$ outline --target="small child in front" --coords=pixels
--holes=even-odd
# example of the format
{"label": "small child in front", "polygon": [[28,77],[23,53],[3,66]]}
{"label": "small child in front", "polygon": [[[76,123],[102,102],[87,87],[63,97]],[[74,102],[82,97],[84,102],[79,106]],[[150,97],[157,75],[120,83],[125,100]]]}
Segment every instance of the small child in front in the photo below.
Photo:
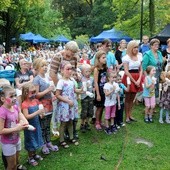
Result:
{"label": "small child in front", "polygon": [[83,64],[82,67],[82,82],[83,92],[85,92],[81,94],[81,122],[80,129],[82,133],[86,132],[86,130],[90,130],[89,119],[90,118],[92,118],[94,112],[93,108],[94,108],[93,102],[94,98],[93,89],[94,80],[92,76],[91,78],[91,66],[88,64]]}
{"label": "small child in front", "polygon": [[[117,100],[118,102],[118,109],[120,109],[120,98],[118,92],[119,88],[114,83],[117,79],[117,77],[116,72],[110,71],[108,72],[107,73],[107,84],[106,82],[104,86],[105,100],[105,131],[107,135],[108,133],[108,135],[116,131],[115,124],[114,126],[114,121],[116,109]],[[109,122],[110,120],[110,124],[109,126]]]}
{"label": "small child in front", "polygon": [[73,134],[73,121],[75,117],[74,112],[75,107],[74,109],[75,91],[75,85],[72,79],[71,80],[72,70],[72,65],[67,61],[63,61],[61,64],[60,68],[62,76],[62,78],[58,81],[56,89],[56,96],[59,101],[58,104],[57,109],[57,113],[58,113],[56,118],[60,123],[60,144],[63,148],[67,148],[70,146],[65,142],[64,135],[65,130],[67,127],[69,134],[71,144],[72,143],[75,145],[79,145],[79,143],[74,139]]}
{"label": "small child in front", "polygon": [[154,76],[156,72],[156,68],[153,66],[148,66],[146,70],[147,76],[145,77],[144,86],[143,95],[145,103],[145,116],[144,120],[146,123],[153,122],[152,116],[153,112],[153,110],[155,107],[155,87],[156,81],[154,77]]}
{"label": "small child in front", "polygon": [[0,88],[0,106],[1,104],[0,111],[0,127],[1,143],[3,155],[4,155],[7,162],[7,168],[8,170],[17,169],[18,164],[19,160],[19,154],[21,150],[21,140],[19,134],[20,131],[23,130],[28,127],[28,122],[25,118],[21,112],[19,108],[16,104],[16,93],[13,87],[12,87],[8,85],[4,85],[6,86]]}

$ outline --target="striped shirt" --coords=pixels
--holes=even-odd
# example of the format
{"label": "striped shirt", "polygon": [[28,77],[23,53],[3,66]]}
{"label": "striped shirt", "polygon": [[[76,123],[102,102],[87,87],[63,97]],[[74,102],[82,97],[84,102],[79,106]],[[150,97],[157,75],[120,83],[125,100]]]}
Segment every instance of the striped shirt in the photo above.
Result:
{"label": "striped shirt", "polygon": [[76,56],[72,57],[69,59],[65,59],[64,56],[63,57],[61,53],[57,53],[52,59],[50,65],[50,71],[52,71],[57,74],[60,69],[60,65],[62,61],[69,61],[73,68],[76,68],[77,66],[77,57]]}

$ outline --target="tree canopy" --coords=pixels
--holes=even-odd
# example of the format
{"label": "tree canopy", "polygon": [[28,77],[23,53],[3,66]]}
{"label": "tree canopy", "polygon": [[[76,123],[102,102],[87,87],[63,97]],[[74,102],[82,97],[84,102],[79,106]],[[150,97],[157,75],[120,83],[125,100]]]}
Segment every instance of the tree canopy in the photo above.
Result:
{"label": "tree canopy", "polygon": [[[129,1],[125,0],[104,0],[106,1],[100,0],[43,0],[7,0],[3,1],[0,1],[0,41],[5,43],[9,50],[10,45],[10,41],[13,37],[18,38],[20,33],[25,33],[30,31],[36,34],[40,34],[45,37],[50,38],[62,34],[66,36],[71,39],[85,35],[88,37],[95,36],[101,32],[105,29],[110,29],[114,27],[124,32],[133,38],[139,39],[140,35],[141,11],[141,0],[133,0]],[[146,34],[150,36],[154,35],[160,31],[170,20],[170,0],[143,0],[143,34]]]}

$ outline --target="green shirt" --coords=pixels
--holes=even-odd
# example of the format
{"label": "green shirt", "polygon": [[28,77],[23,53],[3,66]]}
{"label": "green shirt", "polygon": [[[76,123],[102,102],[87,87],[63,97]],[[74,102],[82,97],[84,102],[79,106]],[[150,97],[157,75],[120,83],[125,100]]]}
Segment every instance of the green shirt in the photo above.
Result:
{"label": "green shirt", "polygon": [[157,68],[157,65],[158,61],[159,61],[162,66],[163,61],[163,57],[161,52],[159,51],[157,51],[158,56],[158,60],[155,59],[153,52],[150,50],[146,52],[145,53],[143,57],[142,66],[144,72],[149,65],[154,66]]}

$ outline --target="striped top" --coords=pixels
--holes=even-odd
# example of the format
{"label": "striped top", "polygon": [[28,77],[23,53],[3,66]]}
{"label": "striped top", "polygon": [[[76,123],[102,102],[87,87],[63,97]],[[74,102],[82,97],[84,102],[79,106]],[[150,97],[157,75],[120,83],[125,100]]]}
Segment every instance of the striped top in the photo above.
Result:
{"label": "striped top", "polygon": [[57,74],[60,69],[60,65],[62,61],[69,61],[73,68],[76,68],[77,66],[77,60],[76,56],[74,56],[69,59],[65,59],[64,56],[63,57],[61,53],[57,53],[52,59],[50,65],[50,71],[52,71],[56,73]]}

